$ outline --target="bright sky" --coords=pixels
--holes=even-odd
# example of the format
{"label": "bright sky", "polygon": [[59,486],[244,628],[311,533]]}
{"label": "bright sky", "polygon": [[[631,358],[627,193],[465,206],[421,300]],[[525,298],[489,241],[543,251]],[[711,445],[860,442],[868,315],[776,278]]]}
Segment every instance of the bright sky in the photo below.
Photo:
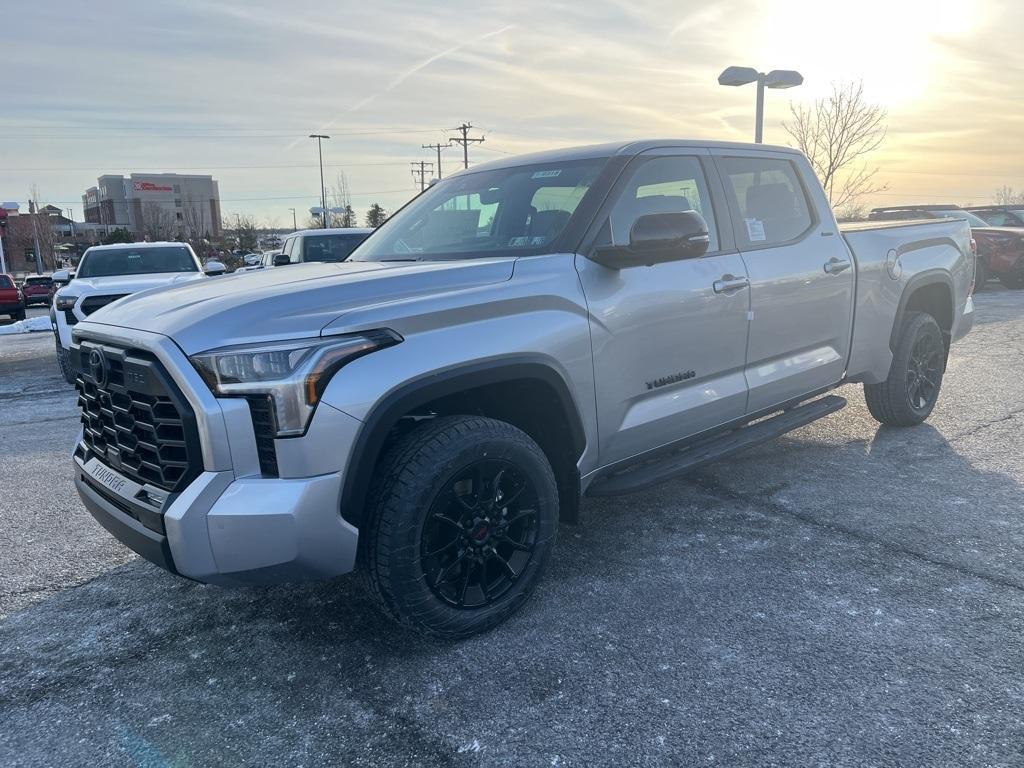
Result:
{"label": "bright sky", "polygon": [[[889,109],[889,140],[873,159],[889,189],[874,203],[987,202],[1000,185],[1024,188],[1024,0],[681,0],[491,1],[431,3],[280,0],[177,0],[173,3],[54,0],[10,5],[0,18],[0,200],[26,200],[31,185],[38,185],[42,199],[81,214],[81,194],[102,173],[161,172],[212,173],[220,182],[223,214],[249,213],[278,226],[291,226],[291,206],[304,213],[320,196],[316,149],[309,132],[332,134],[324,146],[328,184],[344,168],[359,213],[376,200],[390,210],[414,194],[409,162],[434,157],[419,145],[446,140],[450,128],[466,120],[478,125],[487,140],[470,148],[471,163],[525,151],[635,137],[660,137],[752,140],[754,87],[718,87],[716,77],[727,64],[800,70],[805,86],[767,93],[765,141],[787,143],[781,126],[791,100],[813,100],[838,80],[863,80],[868,97]],[[462,165],[460,147],[443,153],[445,171]]]}

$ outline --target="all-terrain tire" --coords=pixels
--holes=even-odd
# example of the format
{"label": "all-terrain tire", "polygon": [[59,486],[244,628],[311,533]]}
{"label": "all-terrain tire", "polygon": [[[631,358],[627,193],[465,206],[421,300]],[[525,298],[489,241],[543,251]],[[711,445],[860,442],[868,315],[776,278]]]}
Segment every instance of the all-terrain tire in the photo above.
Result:
{"label": "all-terrain tire", "polygon": [[[542,575],[556,539],[558,520],[558,494],[554,474],[544,452],[528,435],[508,423],[478,416],[444,416],[423,423],[395,442],[378,464],[369,492],[366,518],[360,528],[358,569],[366,589],[387,615],[422,634],[452,641],[488,630],[505,620],[526,601]],[[506,548],[502,561],[481,553],[476,531],[455,527],[457,542],[445,557],[451,558],[452,564],[437,571],[450,571],[454,580],[470,579],[470,566],[482,568],[483,586],[473,593],[486,602],[473,605],[467,598],[467,585],[454,588],[449,596],[428,571],[434,561],[427,550],[434,545],[439,527],[437,510],[453,509],[440,515],[459,519],[459,525],[475,525],[458,517],[467,508],[491,509],[495,518],[511,514],[521,519],[514,526],[528,525],[529,552],[512,556]],[[525,496],[535,511],[524,509],[523,494],[498,490],[510,480],[480,481],[472,495],[458,496],[462,489],[473,488],[484,469],[493,465],[510,467],[504,477],[518,477],[533,490]],[[487,597],[487,573],[495,574],[504,591]],[[508,527],[496,533],[493,542],[507,541]],[[468,563],[454,561],[465,552],[473,551]],[[505,510],[500,510],[502,497],[510,500]],[[489,566],[472,559],[490,557]],[[502,575],[501,567],[507,567],[514,576]],[[454,604],[460,595],[465,605]]]}
{"label": "all-terrain tire", "polygon": [[58,367],[62,375],[66,382],[73,385],[76,378],[69,361],[68,356],[68,352],[62,346],[59,341],[56,341],[56,356]]}
{"label": "all-terrain tire", "polygon": [[[899,333],[888,378],[884,382],[864,385],[865,399],[871,415],[882,424],[909,426],[920,424],[931,414],[937,400],[945,367],[946,349],[942,331],[933,317],[925,312],[911,312],[906,315]],[[929,362],[926,371],[915,358],[922,354],[927,355]],[[929,383],[927,387],[921,381],[922,376]]]}

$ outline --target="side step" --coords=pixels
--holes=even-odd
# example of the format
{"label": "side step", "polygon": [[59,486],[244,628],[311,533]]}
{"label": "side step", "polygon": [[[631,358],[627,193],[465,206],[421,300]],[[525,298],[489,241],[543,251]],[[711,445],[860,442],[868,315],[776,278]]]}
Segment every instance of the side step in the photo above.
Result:
{"label": "side step", "polygon": [[634,492],[652,486],[782,435],[841,409],[848,403],[844,397],[830,395],[784,411],[770,418],[747,425],[708,439],[669,455],[596,480],[587,491],[588,496],[615,496]]}

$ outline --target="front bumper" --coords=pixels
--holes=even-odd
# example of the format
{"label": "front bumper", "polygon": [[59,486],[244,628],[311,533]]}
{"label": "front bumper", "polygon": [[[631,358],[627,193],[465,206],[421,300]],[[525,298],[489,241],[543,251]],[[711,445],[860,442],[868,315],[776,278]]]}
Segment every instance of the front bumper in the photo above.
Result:
{"label": "front bumper", "polygon": [[74,456],[76,486],[86,508],[109,533],[145,559],[173,573],[207,583],[227,585],[261,584],[329,578],[354,569],[359,531],[342,519],[338,509],[342,481],[339,473],[300,479],[260,478],[234,479],[232,472],[204,472],[180,494],[169,499],[162,513],[163,533],[146,524],[128,499],[120,499],[91,480],[81,459]]}
{"label": "front bumper", "polygon": [[252,584],[330,578],[354,569],[359,531],[342,518],[340,506],[344,469],[361,422],[322,402],[304,437],[277,440],[278,478],[261,474],[251,414],[245,399],[215,399],[178,347],[167,336],[82,322],[75,329],[75,337],[145,350],[157,358],[190,405],[201,441],[202,469],[178,494],[132,483],[119,493],[90,475],[97,461],[79,439],[73,461],[76,485],[87,510],[116,538],[148,560],[172,572],[198,581],[226,585]]}

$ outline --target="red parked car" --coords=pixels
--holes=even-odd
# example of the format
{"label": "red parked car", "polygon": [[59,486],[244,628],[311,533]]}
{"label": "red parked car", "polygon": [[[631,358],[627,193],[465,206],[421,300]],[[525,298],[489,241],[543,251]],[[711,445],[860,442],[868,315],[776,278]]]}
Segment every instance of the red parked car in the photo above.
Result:
{"label": "red parked car", "polygon": [[990,277],[997,277],[1006,287],[1014,289],[1024,288],[1024,228],[991,226],[983,219],[971,212],[954,205],[924,205],[920,206],[896,206],[873,209],[868,218],[872,220],[900,220],[934,218],[958,218],[967,220],[970,224],[977,249],[975,285],[977,289],[982,289]]}
{"label": "red parked car", "polygon": [[23,280],[22,285],[22,290],[24,297],[26,307],[35,304],[39,304],[48,305],[50,302],[51,290],[53,282],[50,276],[36,275],[30,275]]}
{"label": "red parked car", "polygon": [[0,315],[6,314],[16,321],[25,320],[25,307],[24,296],[11,275],[0,273]]}

